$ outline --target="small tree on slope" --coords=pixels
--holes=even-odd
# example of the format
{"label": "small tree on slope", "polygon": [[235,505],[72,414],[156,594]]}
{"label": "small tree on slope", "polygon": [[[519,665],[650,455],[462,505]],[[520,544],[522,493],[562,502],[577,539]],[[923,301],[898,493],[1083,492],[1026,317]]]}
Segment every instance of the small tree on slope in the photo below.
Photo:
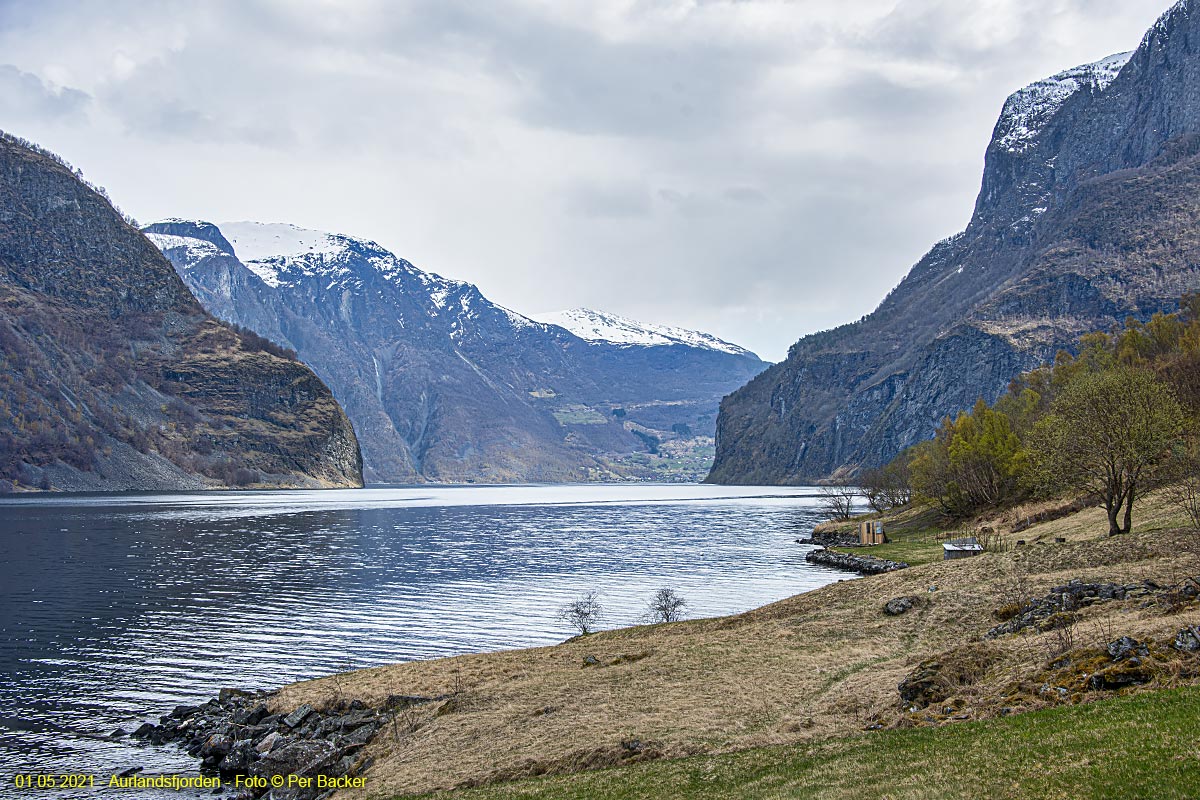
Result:
{"label": "small tree on slope", "polygon": [[1126,367],[1118,367],[1073,378],[1054,402],[1049,413],[1036,423],[1031,435],[1031,448],[1040,482],[1047,487],[1090,491],[1103,498],[1108,518],[1110,535],[1130,531],[1133,504],[1138,492],[1154,481],[1171,459],[1172,450],[1181,441],[1186,416],[1170,388],[1148,371]]}

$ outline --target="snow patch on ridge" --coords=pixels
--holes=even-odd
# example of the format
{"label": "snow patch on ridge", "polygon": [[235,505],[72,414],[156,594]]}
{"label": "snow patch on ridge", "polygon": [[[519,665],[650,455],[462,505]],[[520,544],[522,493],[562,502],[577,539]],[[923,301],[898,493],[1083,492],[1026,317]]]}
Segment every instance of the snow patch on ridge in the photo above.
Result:
{"label": "snow patch on ridge", "polygon": [[363,266],[377,272],[392,283],[403,286],[409,279],[415,279],[432,295],[438,293],[443,297],[464,285],[457,281],[449,281],[424,272],[372,241],[344,235],[313,230],[283,223],[231,222],[219,224],[218,228],[232,245],[239,260],[267,284],[273,287],[297,285],[309,279],[320,278],[327,283],[326,289],[342,286],[348,288],[362,288]]}
{"label": "snow patch on ridge", "polygon": [[161,251],[165,253],[170,250],[183,250],[185,254],[186,264],[189,268],[205,257],[228,255],[218,247],[209,241],[191,237],[154,233],[146,233],[145,236]]}
{"label": "snow patch on ridge", "polygon": [[[486,300],[471,283],[441,277],[419,269],[371,241],[279,223],[233,222],[215,226],[234,251],[235,257],[271,288],[300,286],[318,280],[323,291],[365,289],[363,278],[372,270],[413,297],[422,297],[428,315],[451,319],[451,338],[461,338],[483,314],[494,320],[497,312],[513,331],[559,326],[586,340],[612,343],[622,346],[682,345],[739,355],[754,356],[750,351],[700,331],[643,323],[616,315],[579,308],[560,312],[527,316]],[[194,237],[147,233],[151,241],[164,252],[185,249],[189,268],[206,257],[229,254],[210,242]]]}
{"label": "snow patch on ridge", "polygon": [[740,355],[753,355],[750,351],[706,333],[675,327],[643,323],[616,315],[580,308],[563,311],[534,314],[532,319],[564,328],[582,339],[631,346],[657,346],[678,344]]}
{"label": "snow patch on ridge", "polygon": [[283,223],[263,223],[244,221],[218,224],[218,228],[234,247],[237,257],[244,262],[265,260],[278,258],[293,259],[308,255],[319,255],[334,256],[345,250],[347,238]]}
{"label": "snow patch on ridge", "polygon": [[1018,154],[1028,150],[1045,125],[1070,97],[1087,86],[1099,91],[1106,89],[1133,55],[1132,51],[1112,55],[1099,61],[1070,69],[1031,84],[1012,94],[1005,103],[993,137],[999,149]]}

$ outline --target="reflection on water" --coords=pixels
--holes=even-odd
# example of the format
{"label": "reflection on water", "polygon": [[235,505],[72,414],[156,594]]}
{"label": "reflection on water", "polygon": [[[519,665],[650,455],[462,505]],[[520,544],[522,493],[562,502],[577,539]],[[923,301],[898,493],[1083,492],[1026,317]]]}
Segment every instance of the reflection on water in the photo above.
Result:
{"label": "reflection on water", "polygon": [[353,491],[79,496],[4,500],[0,508],[0,764],[3,795],[15,772],[89,772],[101,777],[137,764],[151,771],[195,772],[196,762],[176,750],[106,739],[118,725],[128,730],[183,703],[205,699],[222,686],[271,687],[348,668],[561,641],[572,633],[554,618],[557,607],[590,588],[600,589],[609,627],[635,623],[655,589],[668,585],[688,600],[690,617],[738,612],[847,576],[807,564],[794,538],[810,530],[818,515],[811,490],[638,486],[390,488]]}

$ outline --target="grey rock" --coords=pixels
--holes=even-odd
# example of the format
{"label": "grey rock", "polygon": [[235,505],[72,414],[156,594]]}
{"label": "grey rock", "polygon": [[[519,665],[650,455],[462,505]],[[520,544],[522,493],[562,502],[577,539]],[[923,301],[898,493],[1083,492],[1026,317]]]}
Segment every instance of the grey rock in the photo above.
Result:
{"label": "grey rock", "polygon": [[337,741],[338,747],[343,748],[358,745],[364,745],[371,740],[371,739],[379,729],[379,725],[372,722],[359,727],[344,736],[340,737]]}
{"label": "grey rock", "polygon": [[1124,636],[1108,644],[1106,649],[1110,657],[1115,661],[1133,657],[1145,657],[1150,654],[1146,645],[1131,637]]}
{"label": "grey rock", "polygon": [[862,547],[860,538],[857,534],[849,533],[827,532],[817,532],[815,531],[811,533],[808,541],[803,543],[813,544],[828,548],[835,547],[839,548],[852,547]]}
{"label": "grey rock", "polygon": [[824,549],[817,549],[807,553],[805,558],[808,562],[856,572],[866,575],[880,574],[907,568],[907,563],[854,554],[846,554]]}
{"label": "grey rock", "polygon": [[261,754],[268,753],[276,747],[288,743],[288,741],[280,732],[276,731],[268,734],[261,739],[255,746],[256,751]]}
{"label": "grey rock", "polygon": [[265,777],[278,774],[286,775],[290,774],[303,775],[314,774],[325,761],[336,752],[334,745],[323,740],[303,740],[293,742],[279,747],[259,758],[251,767],[250,774]]}
{"label": "grey rock", "polygon": [[269,714],[266,704],[260,704],[252,708],[239,711],[232,716],[232,720],[235,724],[252,726],[256,725]]}
{"label": "grey rock", "polygon": [[1178,650],[1186,652],[1196,652],[1200,651],[1200,626],[1192,626],[1180,630],[1176,636],[1173,643],[1173,647]]}
{"label": "grey rock", "polygon": [[988,631],[986,637],[991,638],[1016,632],[1028,627],[1041,625],[1056,615],[1073,612],[1087,606],[1126,599],[1146,594],[1149,590],[1147,586],[1140,584],[1131,585],[1083,583],[1077,579],[1065,585],[1054,587],[1043,597],[1035,599],[1022,608],[1018,615]]}
{"label": "grey rock", "polygon": [[358,710],[339,716],[326,718],[321,722],[318,732],[325,733],[335,731],[343,731],[355,728],[374,721],[376,717],[375,713],[368,710]]}
{"label": "grey rock", "polygon": [[311,705],[303,704],[286,716],[281,722],[291,728],[295,728],[304,722],[315,710]]}
{"label": "grey rock", "polygon": [[200,755],[204,757],[217,756],[222,758],[229,753],[234,744],[234,740],[230,735],[217,733],[207,738],[201,748]]}

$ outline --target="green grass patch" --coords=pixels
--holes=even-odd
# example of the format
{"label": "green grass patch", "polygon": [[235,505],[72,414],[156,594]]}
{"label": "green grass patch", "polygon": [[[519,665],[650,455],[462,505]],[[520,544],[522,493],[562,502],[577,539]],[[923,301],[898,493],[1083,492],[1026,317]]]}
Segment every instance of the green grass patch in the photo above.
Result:
{"label": "green grass patch", "polygon": [[607,423],[607,417],[602,413],[590,407],[579,404],[568,404],[552,411],[553,415],[561,425],[592,425],[603,424]]}
{"label": "green grass patch", "polygon": [[850,548],[830,548],[836,551],[858,555],[869,555],[879,558],[905,562],[913,566],[930,562],[944,560],[942,544],[913,540],[901,540],[868,547]]}
{"label": "green grass patch", "polygon": [[886,731],[807,745],[755,749],[732,754],[650,762],[619,768],[525,780],[476,789],[435,794],[430,797],[461,800],[523,800],[542,797],[569,800],[632,800],[636,798],[688,798],[754,800],[785,798],[929,800],[936,798],[1131,798],[1183,799],[1200,797],[1200,687],[1190,687],[1040,711],[985,722],[963,723],[938,728]]}

